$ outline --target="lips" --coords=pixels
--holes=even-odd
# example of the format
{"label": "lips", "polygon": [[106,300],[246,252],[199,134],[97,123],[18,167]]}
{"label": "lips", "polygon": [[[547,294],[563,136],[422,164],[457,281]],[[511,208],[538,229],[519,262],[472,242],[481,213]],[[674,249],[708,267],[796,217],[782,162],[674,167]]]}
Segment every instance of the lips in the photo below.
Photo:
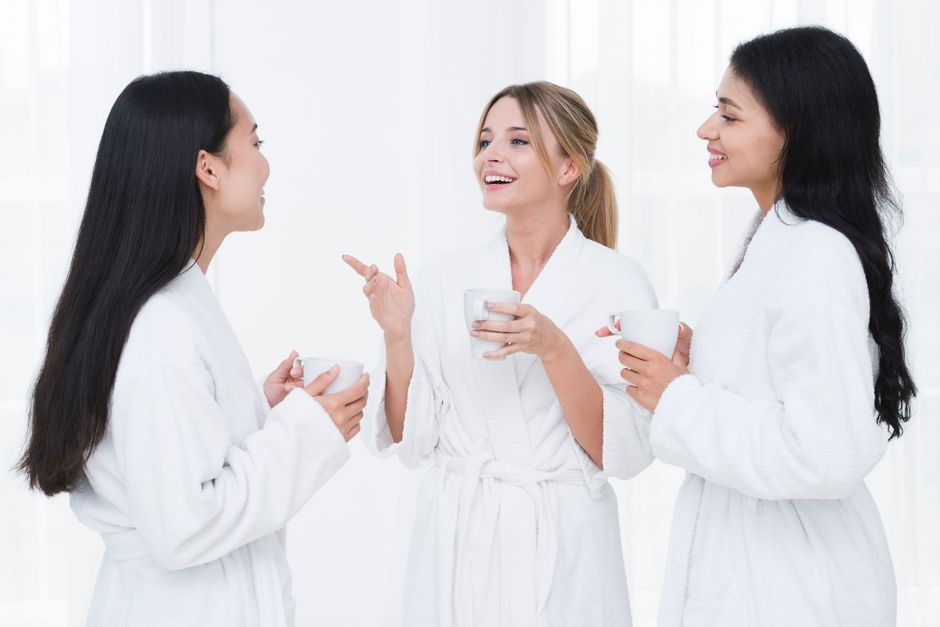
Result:
{"label": "lips", "polygon": [[717,167],[723,164],[728,159],[727,155],[723,153],[716,150],[709,146],[707,150],[709,154],[709,158],[708,163],[711,168]]}
{"label": "lips", "polygon": [[495,173],[486,173],[483,178],[484,183],[488,185],[490,184],[503,185],[510,184],[514,182],[516,178],[508,175]]}

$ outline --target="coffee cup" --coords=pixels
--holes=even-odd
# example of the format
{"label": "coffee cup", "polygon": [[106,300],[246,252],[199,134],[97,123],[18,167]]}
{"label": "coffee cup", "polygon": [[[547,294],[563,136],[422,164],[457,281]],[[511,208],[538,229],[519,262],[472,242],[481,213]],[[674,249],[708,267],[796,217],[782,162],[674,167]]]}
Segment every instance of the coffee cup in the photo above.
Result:
{"label": "coffee cup", "polygon": [[[507,304],[518,304],[521,300],[521,295],[518,291],[499,289],[469,289],[464,291],[464,311],[468,332],[472,330],[472,322],[489,320],[510,321],[516,319],[513,315],[489,311],[487,306],[492,303]],[[484,353],[495,351],[506,345],[502,343],[482,340],[470,335],[471,356],[476,359],[484,359]]]}
{"label": "coffee cup", "polygon": [[363,372],[363,364],[352,360],[311,356],[294,359],[293,368],[303,367],[303,383],[306,388],[315,378],[336,364],[340,369],[336,379],[323,391],[322,395],[338,393],[350,387],[359,380]]}
{"label": "coffee cup", "polygon": [[[608,315],[608,328],[614,335],[620,335],[622,339],[638,343],[658,351],[670,359],[677,345],[679,326],[679,312],[674,310],[652,309],[648,310],[630,310]],[[615,326],[618,319],[620,323],[620,330]]]}

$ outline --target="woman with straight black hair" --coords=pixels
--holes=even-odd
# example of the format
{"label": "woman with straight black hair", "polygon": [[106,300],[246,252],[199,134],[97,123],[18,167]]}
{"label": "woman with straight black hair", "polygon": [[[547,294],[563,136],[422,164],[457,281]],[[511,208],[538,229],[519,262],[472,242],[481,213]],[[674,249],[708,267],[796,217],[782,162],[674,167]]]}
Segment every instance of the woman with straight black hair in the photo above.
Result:
{"label": "woman with straight black hair", "polygon": [[660,627],[817,626],[885,627],[896,624],[896,584],[880,514],[863,480],[884,454],[888,440],[900,435],[916,390],[904,358],[904,318],[892,288],[894,265],[884,226],[900,209],[891,192],[879,142],[880,122],[876,91],[864,59],[847,39],[819,26],[781,30],[737,46],[717,91],[717,110],[697,131],[707,145],[714,184],[750,188],[760,208],[737,261],[697,325],[688,361],[677,355],[675,362],[641,345],[617,342],[630,395],[653,413],[651,446],[658,459],[689,471],[677,501],[660,613]]}
{"label": "woman with straight black hair", "polygon": [[71,492],[71,505],[82,523],[101,533],[106,549],[88,618],[89,627],[293,625],[293,605],[283,535],[286,523],[349,456],[346,442],[357,433],[366,399],[367,376],[342,393],[322,395],[339,371],[335,367],[304,387],[292,365],[294,352],[259,386],[204,274],[224,238],[231,232],[258,230],[263,224],[263,187],[270,172],[251,112],[220,78],[195,72],[171,72],[137,78],[118,97],[105,124],[70,270],[51,322],[45,359],[33,392],[30,437],[19,466],[32,486],[49,495]]}

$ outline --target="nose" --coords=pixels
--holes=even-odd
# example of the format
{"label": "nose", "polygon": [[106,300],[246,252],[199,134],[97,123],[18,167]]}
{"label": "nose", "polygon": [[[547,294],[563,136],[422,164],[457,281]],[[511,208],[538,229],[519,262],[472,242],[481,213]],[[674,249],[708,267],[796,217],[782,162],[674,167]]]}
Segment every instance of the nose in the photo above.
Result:
{"label": "nose", "polygon": [[502,160],[501,150],[498,149],[496,141],[491,141],[489,145],[482,149],[480,155],[486,162],[501,162]]}
{"label": "nose", "polygon": [[715,122],[718,111],[708,117],[700,126],[696,131],[697,137],[703,140],[710,141],[718,139],[718,133],[717,126]]}

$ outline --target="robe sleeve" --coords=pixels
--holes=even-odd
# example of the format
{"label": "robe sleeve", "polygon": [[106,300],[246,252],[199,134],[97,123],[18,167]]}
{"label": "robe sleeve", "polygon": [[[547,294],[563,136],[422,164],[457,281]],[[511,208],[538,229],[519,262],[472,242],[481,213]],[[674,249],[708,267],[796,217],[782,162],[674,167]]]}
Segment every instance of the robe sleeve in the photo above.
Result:
{"label": "robe sleeve", "polygon": [[[825,241],[817,250],[787,253],[803,259],[793,268],[785,268],[767,344],[768,364],[777,399],[751,399],[691,375],[680,376],[667,387],[654,413],[651,430],[651,444],[658,459],[758,499],[827,499],[847,497],[855,489],[886,451],[886,433],[875,421],[872,359],[869,348],[867,287],[855,251]],[[841,253],[835,263],[826,256]]]}
{"label": "robe sleeve", "polygon": [[[578,445],[579,457],[590,489],[597,490],[610,478],[630,479],[646,468],[654,459],[649,440],[651,415],[626,394],[626,383],[619,375],[621,366],[617,358],[617,350],[613,345],[614,340],[591,337],[592,348],[584,351],[582,355],[602,391],[603,407],[602,455],[603,469],[597,467],[588,455]],[[616,284],[607,290],[615,295],[613,307],[603,315],[600,322],[606,321],[606,313],[634,309],[638,310],[658,308],[658,302],[653,287],[642,267],[630,258],[622,257],[625,266],[616,273]]]}
{"label": "robe sleeve", "polygon": [[[125,349],[112,396],[111,429],[120,468],[124,474],[129,513],[154,561],[169,570],[183,569],[213,561],[254,540],[282,529],[316,490],[344,464],[350,454],[344,440],[322,407],[301,389],[294,390],[271,411],[263,427],[235,443],[216,399],[217,388],[191,331],[193,321],[180,312],[159,312],[156,317],[164,318],[158,333],[151,333],[146,320],[155,317],[141,313],[145,320],[133,330]],[[261,404],[254,389],[246,390],[246,398]]]}
{"label": "robe sleeve", "polygon": [[414,357],[414,368],[407,392],[402,441],[394,443],[388,424],[385,401],[386,373],[386,358],[384,342],[380,350],[380,362],[371,377],[369,403],[364,422],[364,442],[370,451],[381,457],[397,455],[406,466],[415,468],[429,465],[433,460],[433,454],[439,439],[439,420],[446,410],[449,396],[442,379],[440,343],[433,326],[434,312],[439,310],[440,295],[431,289],[432,279],[426,269],[416,280],[416,309],[412,323],[412,337]]}

